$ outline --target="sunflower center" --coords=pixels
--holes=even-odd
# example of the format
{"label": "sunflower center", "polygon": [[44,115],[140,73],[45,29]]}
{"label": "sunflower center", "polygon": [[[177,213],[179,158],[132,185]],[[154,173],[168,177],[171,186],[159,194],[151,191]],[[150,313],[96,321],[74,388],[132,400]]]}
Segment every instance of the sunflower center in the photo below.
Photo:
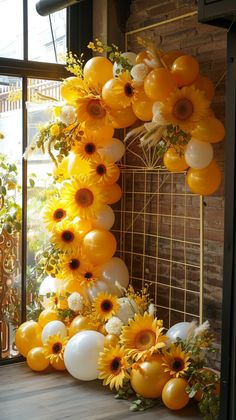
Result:
{"label": "sunflower center", "polygon": [[60,352],[62,348],[62,344],[59,342],[57,342],[53,344],[52,349],[53,354],[57,354],[60,353]]}
{"label": "sunflower center", "polygon": [[101,308],[103,311],[104,312],[110,312],[112,310],[113,306],[112,302],[109,300],[103,300],[103,302],[101,304]]}
{"label": "sunflower center", "polygon": [[102,164],[100,164],[96,167],[96,171],[98,175],[105,175],[107,171],[106,166]]}
{"label": "sunflower center", "polygon": [[121,361],[120,357],[115,357],[111,362],[110,368],[112,372],[118,374],[120,372],[121,368]]}
{"label": "sunflower center", "polygon": [[173,108],[173,113],[174,117],[178,119],[183,121],[189,119],[193,113],[193,109],[194,110],[192,102],[187,98],[180,98],[175,104]]}
{"label": "sunflower center", "polygon": [[176,371],[180,371],[184,368],[184,364],[183,360],[179,358],[175,358],[172,363],[171,365],[173,370],[174,369]]}
{"label": "sunflower center", "polygon": [[72,242],[74,240],[74,236],[73,232],[69,231],[70,230],[65,230],[62,234],[61,236],[63,241],[66,242]]}
{"label": "sunflower center", "polygon": [[90,116],[95,119],[101,119],[105,117],[106,112],[102,106],[99,100],[90,100],[87,106],[87,111]]}
{"label": "sunflower center", "polygon": [[70,263],[69,264],[70,269],[74,270],[78,269],[80,265],[80,261],[77,259],[71,259]]}
{"label": "sunflower center", "polygon": [[59,208],[60,209],[56,209],[53,214],[53,215],[54,220],[58,220],[56,221],[60,220],[66,216],[66,212],[63,209]]}
{"label": "sunflower center", "polygon": [[82,188],[78,190],[75,195],[75,199],[79,206],[85,208],[86,208],[92,205],[94,200],[94,196],[90,189],[84,188]]}
{"label": "sunflower center", "polygon": [[94,143],[86,143],[85,147],[85,151],[87,154],[91,154],[95,153],[96,149],[96,147]]}
{"label": "sunflower center", "polygon": [[133,96],[134,91],[132,85],[130,83],[126,83],[124,87],[124,91],[126,96],[131,97]]}
{"label": "sunflower center", "polygon": [[154,331],[150,330],[142,330],[136,335],[135,340],[135,345],[137,349],[144,350],[148,349],[156,344],[156,335]]}
{"label": "sunflower center", "polygon": [[84,274],[84,278],[86,278],[88,280],[92,278],[93,276],[92,272],[87,272]]}

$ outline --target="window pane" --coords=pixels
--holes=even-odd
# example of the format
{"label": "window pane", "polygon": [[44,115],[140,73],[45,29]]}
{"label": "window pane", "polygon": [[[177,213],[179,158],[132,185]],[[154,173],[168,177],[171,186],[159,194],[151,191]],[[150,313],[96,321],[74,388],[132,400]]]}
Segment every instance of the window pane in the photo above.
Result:
{"label": "window pane", "polygon": [[0,57],[12,58],[19,59],[23,59],[23,0],[0,0],[0,15],[1,19],[0,30]]}
{"label": "window pane", "polygon": [[[49,243],[49,236],[45,228],[42,218],[42,211],[46,201],[50,198],[53,187],[52,178],[49,174],[52,173],[53,164],[47,153],[43,154],[41,151],[37,151],[28,157],[28,178],[33,180],[34,185],[29,183],[28,190],[27,213],[27,268],[28,274],[27,278],[28,312],[28,318],[31,319],[37,318],[37,313],[40,312],[37,298],[37,294],[40,284],[40,272],[35,272],[35,266],[37,269],[37,256],[46,248]],[[60,86],[61,82],[35,79],[28,79],[28,96],[29,102],[27,103],[28,119],[28,145],[32,144],[39,129],[39,127],[45,125],[52,117],[52,106],[57,102],[42,101],[43,96],[52,97],[56,99],[60,99]]]}
{"label": "window pane", "polygon": [[[66,8],[58,12],[51,14],[52,32],[51,32],[49,16],[40,16],[37,12],[35,6],[38,0],[30,0],[28,3],[28,38],[29,60],[56,63],[59,56],[66,53]],[[55,50],[54,52],[53,38],[55,42]],[[61,63],[63,61],[58,59]]]}
{"label": "window pane", "polygon": [[0,170],[0,177],[1,181],[0,190],[0,292],[0,358],[13,357],[18,354],[13,343],[14,329],[21,323],[21,267],[20,263],[21,257],[21,203],[22,195],[21,191],[22,165],[22,102],[21,98],[22,84],[21,79],[14,77],[0,76]]}

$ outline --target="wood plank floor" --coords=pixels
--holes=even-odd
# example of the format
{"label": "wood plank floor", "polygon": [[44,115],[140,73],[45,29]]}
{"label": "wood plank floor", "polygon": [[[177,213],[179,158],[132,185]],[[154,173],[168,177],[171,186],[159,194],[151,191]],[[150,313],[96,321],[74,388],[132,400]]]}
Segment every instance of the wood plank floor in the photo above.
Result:
{"label": "wood plank floor", "polygon": [[0,420],[62,420],[66,419],[85,420],[126,420],[131,419],[162,420],[170,420],[179,419],[192,420],[200,418],[195,406],[190,406],[183,410],[176,412],[172,412],[161,406],[143,412],[135,413],[129,411],[129,405],[127,401],[121,400],[115,400],[112,394],[102,385],[100,381],[84,382],[78,381],[65,372],[34,373],[27,367],[26,363],[21,363],[0,367]]}

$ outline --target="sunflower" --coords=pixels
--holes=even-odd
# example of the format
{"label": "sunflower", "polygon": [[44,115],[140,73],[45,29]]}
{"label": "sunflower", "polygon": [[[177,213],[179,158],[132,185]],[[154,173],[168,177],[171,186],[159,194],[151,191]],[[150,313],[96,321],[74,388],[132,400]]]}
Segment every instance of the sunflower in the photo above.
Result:
{"label": "sunflower", "polygon": [[47,303],[47,308],[55,309],[55,310],[59,309],[63,310],[68,309],[67,296],[62,292],[57,292],[55,293],[51,293]]}
{"label": "sunflower", "polygon": [[96,184],[98,183],[102,185],[107,184],[105,185],[109,185],[115,183],[118,179],[120,175],[120,171],[118,166],[114,163],[110,162],[103,158],[99,157],[97,159],[93,160],[90,164],[91,169],[89,173],[89,177],[92,183]]}
{"label": "sunflower", "polygon": [[193,86],[186,86],[180,89],[176,89],[168,98],[165,103],[163,102],[160,107],[161,114],[164,119],[175,126],[179,126],[183,130],[187,132],[191,131],[195,128],[198,121],[208,115],[210,102],[206,98],[204,92],[198,90]]}
{"label": "sunflower", "polygon": [[85,219],[94,218],[96,217],[96,215],[105,203],[105,196],[101,189],[84,178],[85,179],[77,177],[70,182],[66,182],[62,191],[61,190],[61,195],[72,216],[74,217],[78,216]]}
{"label": "sunflower", "polygon": [[81,254],[79,250],[77,250],[70,254],[66,254],[61,258],[60,265],[60,277],[65,279],[68,280],[76,280],[79,274],[83,273],[83,266],[85,263],[85,261]]}
{"label": "sunflower", "polygon": [[108,115],[105,104],[104,103],[99,97],[92,95],[84,97],[78,99],[76,103],[78,121],[83,122],[87,122],[92,123],[96,126],[100,126],[106,124],[108,120]]}
{"label": "sunflower", "polygon": [[115,85],[113,88],[114,95],[118,98],[121,108],[126,108],[130,106],[134,99],[137,92],[137,90],[132,82],[132,80],[129,72],[127,71],[123,71],[118,77]]}
{"label": "sunflower", "polygon": [[66,216],[67,215],[65,207],[61,200],[57,199],[53,198],[55,199],[50,200],[46,205],[43,212],[43,220],[48,230],[52,230],[56,226],[58,222],[62,221]]}
{"label": "sunflower", "polygon": [[61,337],[60,333],[52,336],[49,336],[46,342],[43,347],[44,347],[44,353],[45,357],[50,359],[50,363],[57,362],[64,359],[64,352],[65,346],[68,341],[68,337],[62,338]]}
{"label": "sunflower", "polygon": [[101,275],[101,270],[97,267],[90,263],[86,262],[83,265],[83,266],[80,273],[80,279],[81,285],[85,287],[85,289],[87,289],[95,285],[95,284],[99,279]]}
{"label": "sunflower", "polygon": [[122,332],[121,337],[121,341],[127,350],[129,356],[133,357],[134,360],[144,360],[149,357],[155,352],[164,347],[167,339],[166,336],[162,335],[163,328],[158,325],[158,320],[154,318],[154,316],[145,312],[144,315],[135,314],[134,319],[131,319],[128,326],[124,326]]}
{"label": "sunflower", "polygon": [[99,379],[103,379],[103,385],[110,385],[111,390],[115,387],[117,391],[123,384],[125,378],[129,379],[130,376],[128,372],[129,367],[128,358],[125,352],[124,348],[118,345],[115,347],[109,347],[104,349],[104,352],[100,353],[100,356],[98,360],[98,368],[100,372]]}
{"label": "sunflower", "polygon": [[105,322],[118,312],[119,308],[119,305],[117,296],[112,295],[106,292],[101,292],[97,294],[96,298],[94,298],[92,305],[92,310],[95,317],[100,320],[104,322]]}
{"label": "sunflower", "polygon": [[163,364],[165,367],[165,372],[169,372],[169,374],[173,376],[178,378],[181,375],[185,374],[185,373],[188,368],[190,364],[189,357],[190,359],[190,355],[182,350],[181,345],[171,344],[170,348],[169,350],[164,352],[163,359]]}
{"label": "sunflower", "polygon": [[88,161],[95,158],[99,157],[98,150],[97,152],[98,147],[96,143],[93,138],[91,138],[83,137],[81,141],[77,142],[75,146],[73,148],[74,153],[79,155],[81,158]]}
{"label": "sunflower", "polygon": [[78,249],[79,246],[81,242],[81,237],[75,223],[72,222],[67,220],[63,220],[62,222],[58,223],[53,231],[53,234],[50,239],[56,248],[66,252],[73,252]]}

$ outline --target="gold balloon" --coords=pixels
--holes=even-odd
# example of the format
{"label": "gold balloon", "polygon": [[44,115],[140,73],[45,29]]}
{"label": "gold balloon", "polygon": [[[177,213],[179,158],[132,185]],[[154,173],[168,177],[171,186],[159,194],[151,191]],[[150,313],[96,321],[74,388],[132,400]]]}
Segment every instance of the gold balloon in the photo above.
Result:
{"label": "gold balloon", "polygon": [[153,114],[152,112],[153,102],[145,93],[141,88],[135,96],[135,100],[134,100],[132,105],[134,114],[136,115],[136,117],[143,121],[148,121],[152,120]]}
{"label": "gold balloon", "polygon": [[60,319],[59,318],[58,313],[57,311],[53,309],[47,308],[48,309],[44,309],[40,314],[38,320],[39,325],[43,328],[47,323],[52,321]]}
{"label": "gold balloon", "polygon": [[164,371],[163,361],[161,356],[157,354],[152,357],[146,361],[140,363],[136,368],[132,368],[130,382],[131,380],[131,385],[135,392],[145,398],[157,398],[161,396],[162,390],[164,386],[170,378],[170,374]]}
{"label": "gold balloon", "polygon": [[116,128],[125,128],[129,127],[134,124],[137,119],[136,115],[134,114],[132,106],[131,106],[124,109],[116,110],[112,110],[110,115],[113,127]]}
{"label": "gold balloon", "polygon": [[187,183],[191,191],[196,194],[203,195],[208,195],[212,194],[219,188],[221,181],[221,173],[217,163],[213,160],[210,165],[203,169],[197,169],[189,168],[187,175]]}
{"label": "gold balloon", "polygon": [[32,321],[27,321],[20,325],[16,332],[15,337],[15,343],[17,348],[21,355],[25,356],[26,358],[28,353],[32,348],[37,347],[42,347],[42,343],[41,338],[42,329],[38,323],[34,321],[30,320]]}
{"label": "gold balloon", "polygon": [[104,347],[114,347],[118,344],[119,340],[119,337],[117,335],[111,334],[109,334],[105,336],[104,345]]}
{"label": "gold balloon", "polygon": [[120,200],[122,196],[122,190],[119,184],[115,183],[114,184],[105,186],[103,188],[106,198],[106,203],[109,204],[113,204]]}
{"label": "gold balloon", "polygon": [[69,328],[69,337],[71,337],[77,333],[84,330],[96,330],[96,328],[91,324],[89,319],[84,316],[80,315],[79,315],[73,319]]}
{"label": "gold balloon", "polygon": [[49,359],[46,358],[43,351],[44,350],[43,347],[34,347],[28,352],[27,357],[27,363],[30,368],[35,371],[44,371],[49,365]]}
{"label": "gold balloon", "polygon": [[82,251],[86,257],[90,260],[92,264],[101,265],[109,261],[115,253],[117,244],[114,235],[110,232],[104,229],[94,229],[85,235],[82,246]]}
{"label": "gold balloon", "polygon": [[207,142],[210,143],[217,143],[223,140],[223,139],[225,135],[225,130],[224,126],[221,121],[214,117],[215,116],[210,116],[199,121],[199,122],[196,128],[191,133],[193,137],[201,141]]}
{"label": "gold balloon", "polygon": [[189,401],[189,397],[186,391],[186,387],[188,386],[188,382],[185,379],[181,378],[171,378],[165,385],[162,392],[162,400],[166,407],[170,409],[171,410],[178,410],[183,408],[187,405]]}
{"label": "gold balloon", "polygon": [[184,155],[180,155],[180,151],[179,154],[175,147],[170,147],[165,153],[163,158],[163,162],[167,169],[171,172],[178,172],[183,171],[188,168],[189,165],[187,164],[185,160]]}
{"label": "gold balloon", "polygon": [[87,61],[84,67],[83,73],[85,82],[89,85],[90,88],[94,89],[98,92],[101,92],[103,86],[108,80],[113,78],[113,66],[110,60],[106,59],[108,58],[97,56],[99,57],[94,57]]}
{"label": "gold balloon", "polygon": [[66,367],[64,363],[64,360],[63,360],[59,358],[57,361],[56,359],[51,362],[51,365],[54,369],[62,371],[66,370]]}

